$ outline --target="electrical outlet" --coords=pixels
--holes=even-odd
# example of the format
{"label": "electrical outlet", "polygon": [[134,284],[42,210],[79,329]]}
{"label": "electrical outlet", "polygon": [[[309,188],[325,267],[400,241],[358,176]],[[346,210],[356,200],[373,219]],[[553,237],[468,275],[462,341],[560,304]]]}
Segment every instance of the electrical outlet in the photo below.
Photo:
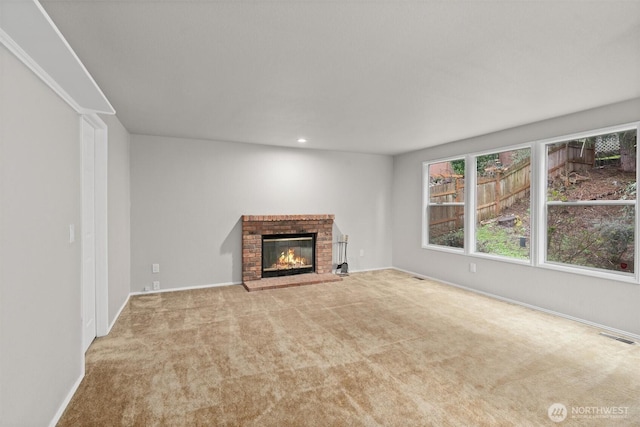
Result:
{"label": "electrical outlet", "polygon": [[476,263],[470,263],[469,266],[469,272],[474,273],[476,273],[477,269],[476,267]]}
{"label": "electrical outlet", "polygon": [[159,264],[152,264],[152,273],[159,273],[160,269]]}
{"label": "electrical outlet", "polygon": [[359,252],[360,257],[364,257],[364,253],[365,253],[364,249],[360,249],[360,254]]}
{"label": "electrical outlet", "polygon": [[148,292],[151,291],[151,286],[147,285],[144,288],[144,292]]}
{"label": "electrical outlet", "polygon": [[153,290],[159,290],[160,288],[160,282],[158,281],[153,281]]}

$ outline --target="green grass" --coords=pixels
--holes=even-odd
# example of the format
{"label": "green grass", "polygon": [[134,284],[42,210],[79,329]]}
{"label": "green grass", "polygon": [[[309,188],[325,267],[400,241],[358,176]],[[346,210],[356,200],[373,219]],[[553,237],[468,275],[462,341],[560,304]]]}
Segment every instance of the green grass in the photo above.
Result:
{"label": "green grass", "polygon": [[520,259],[529,259],[529,247],[520,247],[520,240],[521,234],[518,233],[520,227],[507,228],[494,223],[478,227],[476,233],[477,251],[480,252]]}

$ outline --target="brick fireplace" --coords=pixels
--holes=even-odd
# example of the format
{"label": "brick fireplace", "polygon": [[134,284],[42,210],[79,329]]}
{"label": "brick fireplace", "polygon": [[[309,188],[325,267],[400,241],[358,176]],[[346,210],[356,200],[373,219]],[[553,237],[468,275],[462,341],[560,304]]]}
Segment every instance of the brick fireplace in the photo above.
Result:
{"label": "brick fireplace", "polygon": [[[340,280],[338,276],[331,274],[333,261],[332,252],[332,234],[334,215],[327,214],[325,215],[243,215],[242,220],[242,278],[244,286],[249,290],[254,290],[294,286]],[[307,234],[315,236],[314,264],[315,272],[283,277],[263,277],[263,265],[262,254],[263,236],[288,236],[297,234]]]}

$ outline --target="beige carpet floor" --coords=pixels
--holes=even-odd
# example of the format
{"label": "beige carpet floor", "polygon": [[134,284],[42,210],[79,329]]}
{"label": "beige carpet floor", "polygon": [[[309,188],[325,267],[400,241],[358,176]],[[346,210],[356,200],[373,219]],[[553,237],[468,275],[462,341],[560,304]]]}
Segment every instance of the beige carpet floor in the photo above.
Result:
{"label": "beige carpet floor", "polygon": [[[248,293],[239,286],[133,296],[109,335],[94,341],[87,354],[86,375],[58,426],[527,426],[550,425],[575,426],[640,426],[640,347],[602,337],[595,328],[394,271],[387,270],[349,275],[341,282]],[[556,424],[548,415],[550,405],[564,404],[566,420]]]}

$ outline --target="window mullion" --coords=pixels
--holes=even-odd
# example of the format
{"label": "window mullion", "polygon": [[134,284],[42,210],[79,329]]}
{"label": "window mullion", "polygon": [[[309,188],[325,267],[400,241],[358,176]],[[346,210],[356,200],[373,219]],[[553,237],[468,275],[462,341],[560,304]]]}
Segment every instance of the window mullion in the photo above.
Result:
{"label": "window mullion", "polygon": [[476,208],[476,185],[477,183],[476,178],[477,160],[475,156],[467,155],[466,157],[465,186],[465,229],[465,254],[470,254],[475,252],[476,248],[475,235],[475,228],[477,211]]}
{"label": "window mullion", "polygon": [[538,266],[543,263],[546,258],[546,207],[545,203],[546,197],[547,171],[546,151],[545,146],[538,144],[533,144],[531,148],[532,152],[531,156],[533,163],[531,180],[532,184],[531,195],[532,193],[532,218],[531,223],[532,228],[531,232],[532,240],[531,252],[532,262],[533,266]]}

